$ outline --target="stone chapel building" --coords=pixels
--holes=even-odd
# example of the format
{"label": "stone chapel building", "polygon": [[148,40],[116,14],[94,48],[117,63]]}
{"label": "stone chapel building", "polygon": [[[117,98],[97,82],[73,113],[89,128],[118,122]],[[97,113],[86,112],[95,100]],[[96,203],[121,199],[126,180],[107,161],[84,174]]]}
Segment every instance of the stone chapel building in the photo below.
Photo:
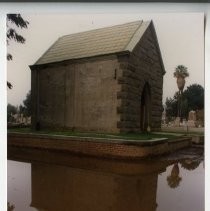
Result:
{"label": "stone chapel building", "polygon": [[152,21],[145,22],[141,21],[134,22],[63,36],[56,41],[31,68],[31,86],[33,107],[32,122],[33,129],[66,129],[80,131],[109,132],[109,133],[128,132],[144,131],[148,129],[157,130],[161,128],[163,81],[165,71],[157,38],[154,26]]}

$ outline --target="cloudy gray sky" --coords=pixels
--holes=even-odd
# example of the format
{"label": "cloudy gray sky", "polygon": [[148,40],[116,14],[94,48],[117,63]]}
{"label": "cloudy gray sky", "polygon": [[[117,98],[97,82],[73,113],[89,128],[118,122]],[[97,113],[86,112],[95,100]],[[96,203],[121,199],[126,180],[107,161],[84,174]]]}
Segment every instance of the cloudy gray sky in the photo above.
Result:
{"label": "cloudy gray sky", "polygon": [[155,27],[159,43],[166,72],[164,77],[163,92],[163,102],[165,102],[166,97],[172,97],[177,89],[176,81],[173,77],[173,72],[176,66],[181,64],[187,66],[191,77],[186,79],[186,87],[194,82],[204,86],[204,18],[203,13],[163,13],[153,14],[145,13],[141,15],[137,14],[101,14],[82,14],[66,15],[62,14],[52,15],[37,15],[22,14],[23,17],[30,22],[28,29],[24,30],[20,30],[20,32],[26,39],[26,43],[22,45],[11,41],[8,47],[8,51],[13,55],[13,61],[9,61],[7,65],[7,78],[13,85],[13,89],[8,91],[8,103],[15,105],[21,104],[29,90],[31,82],[29,65],[34,64],[43,53],[61,36],[68,34],[124,23],[139,20],[153,20]]}

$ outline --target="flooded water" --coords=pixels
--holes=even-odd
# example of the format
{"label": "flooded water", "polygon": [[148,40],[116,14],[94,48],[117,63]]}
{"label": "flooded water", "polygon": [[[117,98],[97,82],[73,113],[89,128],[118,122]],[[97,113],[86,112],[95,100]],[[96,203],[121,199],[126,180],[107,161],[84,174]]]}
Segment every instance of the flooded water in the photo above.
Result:
{"label": "flooded water", "polygon": [[[204,164],[202,152],[198,155],[193,151],[176,154],[172,156],[153,160],[141,161],[128,161],[102,160],[94,158],[88,158],[58,154],[51,154],[48,152],[34,152],[24,152],[25,157],[20,159],[20,155],[15,157],[19,159],[8,160],[8,203],[15,206],[14,211],[35,211],[35,210],[58,211],[129,211],[204,211]],[[25,162],[14,161],[16,160],[21,160]]]}

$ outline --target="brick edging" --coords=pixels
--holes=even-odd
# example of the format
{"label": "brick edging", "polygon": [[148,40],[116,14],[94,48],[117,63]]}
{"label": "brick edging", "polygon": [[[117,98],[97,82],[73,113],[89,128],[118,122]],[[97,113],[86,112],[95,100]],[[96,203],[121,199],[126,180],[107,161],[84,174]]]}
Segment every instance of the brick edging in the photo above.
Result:
{"label": "brick edging", "polygon": [[[115,141],[115,142],[96,141],[97,140],[93,138],[89,139],[74,137],[74,139],[70,138],[62,137],[56,137],[40,135],[26,134],[8,133],[8,147],[21,147],[38,149],[49,150],[62,151],[66,151],[70,153],[87,155],[101,157],[114,158],[112,157],[125,158],[141,158],[149,156],[165,154],[174,150],[189,146],[191,142],[191,138],[184,138],[177,140],[160,142],[154,145],[148,144],[150,145],[142,145],[134,144],[124,141],[124,143]],[[94,141],[90,141],[94,139]]]}

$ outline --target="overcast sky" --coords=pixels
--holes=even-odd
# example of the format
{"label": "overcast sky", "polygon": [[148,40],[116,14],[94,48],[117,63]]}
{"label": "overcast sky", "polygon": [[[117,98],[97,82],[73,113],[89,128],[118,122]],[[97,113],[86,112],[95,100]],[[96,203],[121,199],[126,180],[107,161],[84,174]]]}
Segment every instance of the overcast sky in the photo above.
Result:
{"label": "overcast sky", "polygon": [[22,17],[30,22],[28,29],[18,30],[26,39],[26,43],[22,45],[11,41],[8,47],[8,52],[13,55],[13,60],[8,62],[7,78],[13,85],[13,89],[8,91],[8,102],[14,105],[18,105],[22,103],[31,87],[31,74],[29,66],[35,63],[44,52],[61,36],[68,34],[109,26],[125,23],[138,20],[153,20],[157,35],[166,72],[164,77],[163,92],[163,102],[165,102],[166,97],[172,97],[177,89],[176,81],[173,77],[173,71],[177,65],[183,65],[187,67],[190,74],[190,77],[186,79],[186,83],[185,88],[191,84],[196,83],[204,86],[204,18],[203,13],[172,13],[152,14],[146,13],[142,15],[136,14],[97,14],[57,15],[29,15],[22,14]]}

